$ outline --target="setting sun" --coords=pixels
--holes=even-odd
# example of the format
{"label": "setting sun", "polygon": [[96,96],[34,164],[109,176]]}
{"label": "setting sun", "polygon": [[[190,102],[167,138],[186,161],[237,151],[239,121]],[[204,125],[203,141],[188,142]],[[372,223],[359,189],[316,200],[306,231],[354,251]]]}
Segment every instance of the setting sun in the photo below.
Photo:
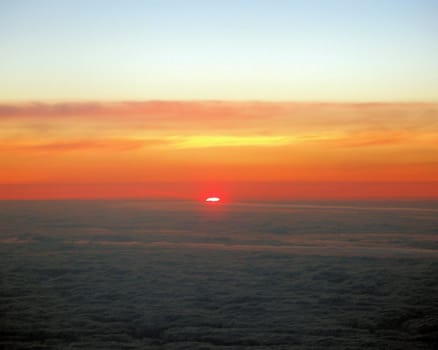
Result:
{"label": "setting sun", "polygon": [[222,200],[218,197],[209,197],[205,199],[205,202],[219,202]]}

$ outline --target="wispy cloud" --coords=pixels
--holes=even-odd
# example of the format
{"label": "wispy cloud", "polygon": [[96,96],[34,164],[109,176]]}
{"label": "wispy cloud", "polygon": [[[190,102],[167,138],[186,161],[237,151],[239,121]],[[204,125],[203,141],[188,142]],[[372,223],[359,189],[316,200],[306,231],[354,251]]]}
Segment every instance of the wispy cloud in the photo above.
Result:
{"label": "wispy cloud", "polygon": [[160,139],[134,140],[130,139],[105,139],[103,140],[71,140],[66,142],[34,143],[22,143],[0,144],[0,150],[7,152],[63,152],[86,151],[97,151],[126,152],[148,147],[163,145],[168,143],[166,140]]}
{"label": "wispy cloud", "polygon": [[175,143],[176,147],[181,148],[198,148],[221,147],[243,147],[247,146],[260,147],[278,146],[290,144],[291,140],[289,137],[281,136],[228,136],[193,136],[179,139],[179,142]]}
{"label": "wispy cloud", "polygon": [[[438,135],[438,104],[428,103],[379,103],[369,104],[260,102],[193,101],[126,101],[128,102],[50,103],[0,104],[0,142],[13,144],[15,140],[32,139],[42,144],[65,143],[67,148],[80,140],[119,139],[131,139],[131,144],[141,144],[138,140],[161,139],[163,143],[175,143],[181,148],[233,146],[240,145],[275,145],[300,142],[311,144],[321,142],[333,147],[354,148],[427,142]],[[101,142],[93,141],[98,149]]]}
{"label": "wispy cloud", "polygon": [[321,142],[329,146],[335,147],[346,148],[381,147],[388,146],[400,145],[400,144],[412,142],[413,135],[405,132],[358,132],[349,134],[341,135],[337,137],[323,140],[318,140]]}

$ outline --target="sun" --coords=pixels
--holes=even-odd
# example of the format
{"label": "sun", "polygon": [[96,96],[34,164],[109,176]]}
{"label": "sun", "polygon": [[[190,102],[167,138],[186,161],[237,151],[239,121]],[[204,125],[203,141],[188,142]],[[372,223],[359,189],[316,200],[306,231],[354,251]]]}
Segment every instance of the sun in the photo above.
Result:
{"label": "sun", "polygon": [[219,197],[207,197],[205,200],[205,202],[220,202],[221,200],[221,198]]}

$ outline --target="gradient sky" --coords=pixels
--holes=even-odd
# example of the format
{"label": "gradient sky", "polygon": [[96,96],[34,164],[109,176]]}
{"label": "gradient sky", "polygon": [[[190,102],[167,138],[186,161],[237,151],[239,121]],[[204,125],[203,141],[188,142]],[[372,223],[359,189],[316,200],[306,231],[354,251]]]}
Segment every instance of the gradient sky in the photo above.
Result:
{"label": "gradient sky", "polygon": [[198,198],[209,195],[221,195],[231,199],[429,198],[438,198],[438,6],[438,1],[292,1],[266,0],[168,1],[76,1],[21,0],[0,2],[0,163],[0,199],[133,197]]}
{"label": "gradient sky", "polygon": [[4,198],[43,196],[55,191],[54,195],[82,197],[143,196],[195,198],[201,195],[223,195],[235,198],[290,198],[438,197],[438,103],[377,103],[371,104],[268,102],[191,102],[152,101],[148,102],[80,103],[36,103],[0,105],[0,128],[2,163],[0,174]]}
{"label": "gradient sky", "polygon": [[141,1],[93,0],[5,0],[0,2],[1,83],[0,95],[3,100],[117,100],[182,99],[340,101],[436,101],[438,96],[438,1],[424,0],[308,0],[304,1],[282,0],[145,0]]}

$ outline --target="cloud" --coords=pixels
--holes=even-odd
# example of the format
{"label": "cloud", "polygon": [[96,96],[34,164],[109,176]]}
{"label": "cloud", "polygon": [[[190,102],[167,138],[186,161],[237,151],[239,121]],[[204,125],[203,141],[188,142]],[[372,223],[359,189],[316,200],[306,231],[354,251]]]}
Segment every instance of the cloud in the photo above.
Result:
{"label": "cloud", "polygon": [[180,136],[159,138],[139,139],[83,139],[77,140],[73,139],[64,141],[42,142],[37,141],[31,142],[27,141],[23,142],[12,142],[0,144],[0,150],[6,152],[62,152],[91,151],[96,152],[100,151],[127,152],[145,148],[164,146],[173,146],[178,149],[194,149],[220,147],[271,147],[287,145],[291,142],[290,138],[282,136],[260,136],[256,137],[242,136],[225,136],[190,136],[184,137]]}
{"label": "cloud", "polygon": [[[180,148],[223,147],[265,145],[263,146],[297,143],[312,145],[323,144],[331,147],[346,148],[358,148],[418,143],[430,144],[438,135],[438,104],[430,103],[377,103],[371,104],[331,103],[195,101],[124,101],[120,102],[85,102],[0,104],[0,139],[2,143],[12,145],[18,140],[28,139],[37,144],[34,149],[52,148],[51,143],[58,143],[60,138],[66,145],[59,145],[59,149],[70,149],[84,147],[104,148],[99,139],[128,138],[138,141],[130,141],[131,147],[142,144],[137,140],[160,139],[162,143],[174,143]],[[77,139],[91,139],[94,146],[85,143]]]}
{"label": "cloud", "polygon": [[239,147],[250,146],[254,147],[267,146],[281,146],[290,143],[290,138],[283,136],[253,136],[255,137],[247,136],[228,136],[194,136],[181,139],[176,145],[179,148],[198,148],[221,147]]}
{"label": "cloud", "polygon": [[232,131],[237,129],[244,132],[245,130],[269,133],[287,130],[291,133],[310,133],[342,129],[355,130],[399,130],[438,129],[438,103],[377,103],[373,104],[329,103],[260,102],[198,101],[126,101],[124,102],[88,102],[42,103],[0,104],[0,122],[24,120],[55,122],[80,121],[87,124],[97,123],[101,126],[116,125],[120,127],[128,127],[167,130],[207,130],[213,128],[220,128]]}
{"label": "cloud", "polygon": [[105,111],[105,108],[103,104],[97,102],[87,103],[66,103],[68,102],[60,103],[54,103],[52,104],[40,102],[32,102],[34,103],[10,104],[0,104],[0,117],[4,118],[27,117],[42,117],[40,116],[49,117],[74,116],[87,115],[93,114],[94,115],[99,114]]}
{"label": "cloud", "polygon": [[438,103],[408,104],[396,103],[368,104],[265,102],[189,101],[158,101],[126,102],[62,103],[54,104],[42,103],[0,105],[0,146],[2,166],[0,170],[0,182],[7,183],[44,181],[95,182],[101,179],[136,182],[158,180],[178,181],[184,180],[257,181],[360,181],[366,179],[373,181],[436,181],[438,122]]}
{"label": "cloud", "polygon": [[100,140],[89,139],[87,140],[75,140],[60,142],[20,144],[21,143],[0,145],[0,150],[10,152],[19,152],[23,151],[26,152],[32,151],[37,152],[63,152],[86,151],[116,151],[120,152],[137,150],[146,147],[150,147],[163,145],[169,143],[167,140],[159,139],[145,139],[141,140],[123,139],[108,139]]}
{"label": "cloud", "polygon": [[[211,219],[196,203],[163,201],[38,201],[0,202],[2,275],[7,282],[2,284],[0,299],[4,306],[0,315],[2,327],[1,348],[48,348],[103,348],[239,349],[258,348],[281,349],[288,348],[321,349],[331,345],[341,348],[434,349],[438,324],[436,287],[438,270],[436,236],[437,216],[432,212],[372,208],[358,210],[364,203],[350,202],[350,208],[340,208],[338,203],[324,202],[318,207],[281,207],[243,205],[235,206],[222,218]],[[265,223],[288,226],[288,232],[280,235],[267,231]],[[429,207],[433,203],[396,203],[400,207],[411,205]]]}
{"label": "cloud", "polygon": [[338,137],[337,138],[321,140],[317,141],[331,146],[343,148],[377,147],[384,146],[389,146],[412,142],[413,135],[406,132],[360,132],[356,133],[353,133]]}

